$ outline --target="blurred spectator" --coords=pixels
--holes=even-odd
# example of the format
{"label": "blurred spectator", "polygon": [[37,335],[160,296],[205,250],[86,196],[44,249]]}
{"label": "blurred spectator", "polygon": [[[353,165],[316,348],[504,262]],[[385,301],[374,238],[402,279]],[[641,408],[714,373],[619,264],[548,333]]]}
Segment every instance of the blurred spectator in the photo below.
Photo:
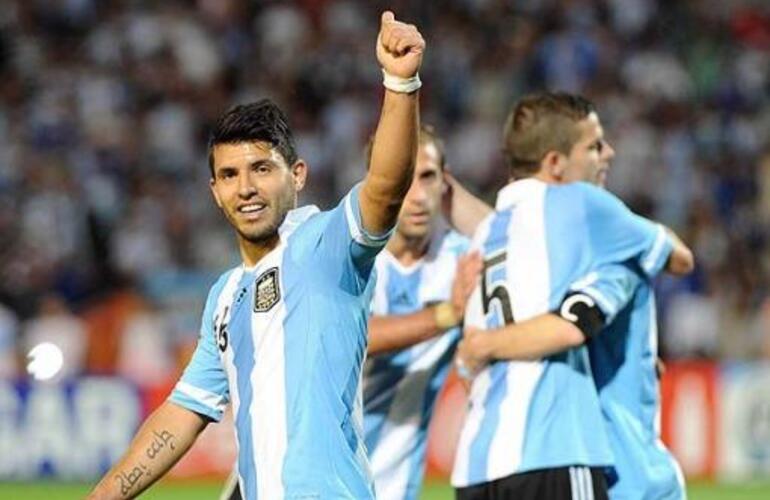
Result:
{"label": "blurred spectator", "polygon": [[117,364],[117,373],[136,383],[142,388],[150,388],[163,385],[173,376],[177,375],[174,352],[173,339],[159,310],[147,303],[143,303],[128,319],[120,336]]}
{"label": "blurred spectator", "polygon": [[21,351],[25,355],[38,345],[45,342],[53,344],[61,350],[63,357],[63,364],[59,373],[50,380],[54,381],[67,379],[80,374],[84,372],[87,343],[87,338],[84,323],[70,311],[62,299],[54,295],[46,295],[41,298],[38,314],[33,318],[25,322],[22,326]]}
{"label": "blurred spectator", "polygon": [[[300,154],[310,162],[311,188],[300,201],[327,206],[359,178],[364,168],[361,149],[375,125],[369,95],[381,92],[380,76],[371,63],[374,31],[382,4],[338,0],[298,2],[223,0],[154,2],[31,2],[0,0],[0,233],[0,297],[22,321],[36,316],[32,305],[49,292],[64,296],[88,323],[88,370],[110,374],[135,357],[120,351],[148,352],[153,335],[172,337],[151,371],[166,371],[166,347],[175,353],[194,340],[199,314],[189,305],[202,303],[206,276],[238,261],[231,238],[209,196],[206,150],[207,127],[230,104],[267,95],[279,101],[291,117]],[[770,13],[763,1],[703,2],[662,2],[653,0],[555,1],[449,0],[445,2],[396,2],[399,16],[419,23],[429,44],[424,70],[423,115],[446,137],[449,167],[488,200],[506,179],[499,157],[500,130],[509,105],[523,93],[545,87],[583,92],[596,101],[606,121],[607,136],[619,152],[609,178],[610,188],[635,208],[670,225],[692,243],[699,265],[699,277],[668,286],[660,301],[662,342],[672,354],[743,357],[770,355],[767,308],[770,283]],[[196,297],[182,306],[150,296],[157,309],[146,310],[145,297],[157,276],[194,276]],[[124,277],[136,287],[120,288]]]}
{"label": "blurred spectator", "polygon": [[15,315],[11,310],[0,303],[0,380],[12,380],[19,375],[17,363],[17,336],[18,324]]}

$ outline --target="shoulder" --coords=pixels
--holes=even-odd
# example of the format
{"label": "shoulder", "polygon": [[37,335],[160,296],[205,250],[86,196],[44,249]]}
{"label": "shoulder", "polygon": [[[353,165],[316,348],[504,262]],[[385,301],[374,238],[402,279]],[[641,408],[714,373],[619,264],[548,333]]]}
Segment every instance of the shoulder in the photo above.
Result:
{"label": "shoulder", "polygon": [[568,184],[548,186],[548,206],[546,210],[564,221],[577,219],[586,220],[590,223],[604,224],[625,216],[630,212],[626,205],[617,197],[605,189],[585,182],[576,182]]}
{"label": "shoulder", "polygon": [[219,296],[234,273],[240,269],[240,266],[234,266],[221,274],[210,288],[209,290],[208,299],[211,300],[215,300]]}
{"label": "shoulder", "polygon": [[471,240],[470,247],[474,249],[481,248],[490,238],[497,239],[506,237],[510,229],[510,222],[516,209],[515,207],[509,207],[496,210],[487,215],[478,226]]}
{"label": "shoulder", "polygon": [[280,229],[279,232],[287,247],[287,250],[295,260],[304,256],[311,254],[316,247],[319,240],[330,220],[331,211],[320,211],[316,206],[308,206],[290,211]]}
{"label": "shoulder", "polygon": [[574,197],[575,201],[594,209],[616,209],[625,208],[624,203],[616,196],[607,190],[592,184],[584,182],[575,182],[570,184],[553,187],[562,190],[567,197]]}
{"label": "shoulder", "polygon": [[471,240],[465,236],[453,230],[449,229],[438,236],[439,240],[439,254],[449,254],[455,257],[458,257],[467,252],[470,247]]}

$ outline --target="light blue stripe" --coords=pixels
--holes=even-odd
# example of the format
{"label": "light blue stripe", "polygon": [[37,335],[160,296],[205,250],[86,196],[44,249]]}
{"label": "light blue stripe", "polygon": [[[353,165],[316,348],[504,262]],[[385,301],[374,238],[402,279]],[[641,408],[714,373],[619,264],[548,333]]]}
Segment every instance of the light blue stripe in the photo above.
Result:
{"label": "light blue stripe", "polygon": [[[500,417],[500,405],[507,393],[507,371],[508,363],[499,362],[492,365],[489,370],[491,380],[490,387],[484,402],[484,415],[477,434],[471,445],[469,455],[469,473],[470,483],[475,483],[487,480],[487,468],[492,438],[498,426]],[[508,228],[512,215],[511,209],[496,213],[491,223],[488,237],[484,244],[484,255],[487,256],[507,247],[509,235]],[[488,315],[486,320],[488,329],[502,326],[502,317],[498,318],[494,315]],[[507,280],[506,266],[501,265],[502,275],[498,275],[499,271],[495,271],[495,278],[502,280]]]}
{"label": "light blue stripe", "polygon": [[[397,384],[405,377],[412,356],[411,349],[405,349],[391,354],[382,354],[372,358],[367,376],[367,389],[364,395],[365,433],[365,442],[371,456],[376,446],[380,445],[380,435],[388,417],[390,409],[397,394]],[[422,275],[422,269],[408,274],[401,274],[394,265],[390,264],[386,267],[387,281],[385,293],[387,298],[387,304],[386,315],[400,315],[413,313],[420,308],[418,293]]]}
{"label": "light blue stripe", "polygon": [[[236,429],[238,436],[238,470],[243,482],[243,498],[257,499],[257,472],[255,463],[252,430],[252,420],[250,409],[253,397],[253,389],[250,378],[254,368],[254,346],[251,325],[252,314],[250,304],[244,304],[235,311],[228,328],[230,335],[231,348],[234,354],[234,363],[237,375],[237,387],[239,399],[239,406],[235,420]],[[249,285],[249,281],[254,279],[253,273],[244,273],[238,286],[238,290]],[[235,332],[241,333],[243,337],[237,338],[232,337]],[[253,297],[247,300],[253,301]]]}
{"label": "light blue stripe", "polygon": [[[311,313],[298,314],[298,310],[303,310],[303,300],[307,301],[308,290],[301,290],[309,285],[297,266],[288,261],[288,249],[283,257],[284,261],[281,266],[282,272],[283,299],[285,304],[286,314],[283,325],[284,347],[284,375],[286,410],[286,430],[289,437],[302,428],[304,423],[300,420],[303,412],[308,412],[308,408],[300,409],[299,406],[307,406],[313,404],[313,400],[302,395],[303,385],[313,382],[306,379],[306,367],[310,360],[311,353],[319,348],[308,334],[306,322]],[[282,471],[282,482],[288,487],[284,492],[286,496],[299,493],[309,486],[299,477],[291,477],[309,463],[327,458],[317,454],[317,448],[308,446],[303,450],[294,443],[302,441],[305,435],[300,432],[293,440],[289,439]],[[297,238],[294,234],[290,242],[297,246]],[[307,470],[304,476],[313,476],[313,471]],[[307,494],[318,493],[314,490],[303,492]],[[292,410],[294,404],[298,406],[297,410]],[[320,428],[318,432],[326,432]]]}
{"label": "light blue stripe", "polygon": [[497,362],[489,368],[491,381],[490,386],[484,405],[485,410],[478,434],[471,445],[469,471],[471,483],[476,483],[487,480],[487,470],[491,443],[500,421],[500,406],[507,392],[507,372],[508,362]]}

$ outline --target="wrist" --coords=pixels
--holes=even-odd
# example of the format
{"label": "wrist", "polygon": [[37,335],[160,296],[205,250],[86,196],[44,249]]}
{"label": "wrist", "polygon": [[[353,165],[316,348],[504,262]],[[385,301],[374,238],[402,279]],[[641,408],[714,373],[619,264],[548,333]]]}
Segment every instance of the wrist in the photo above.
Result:
{"label": "wrist", "polygon": [[411,77],[406,78],[391,74],[384,69],[382,69],[383,77],[383,86],[389,90],[398,93],[404,93],[409,94],[418,90],[422,85],[418,72]]}
{"label": "wrist", "polygon": [[463,318],[458,316],[453,305],[449,302],[442,302],[433,307],[435,324],[439,329],[444,330],[458,326]]}

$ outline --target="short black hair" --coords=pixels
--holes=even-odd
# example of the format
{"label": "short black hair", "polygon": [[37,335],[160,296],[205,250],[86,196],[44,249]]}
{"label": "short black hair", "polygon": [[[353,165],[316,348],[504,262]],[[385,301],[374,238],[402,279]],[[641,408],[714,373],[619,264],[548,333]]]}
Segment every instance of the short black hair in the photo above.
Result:
{"label": "short black hair", "polygon": [[298,159],[293,136],[286,116],[280,108],[270,99],[262,99],[252,103],[234,106],[224,113],[216,122],[209,136],[208,145],[208,159],[211,176],[214,177],[213,148],[219,144],[231,144],[243,142],[264,142],[268,143],[279,152],[291,167]]}

